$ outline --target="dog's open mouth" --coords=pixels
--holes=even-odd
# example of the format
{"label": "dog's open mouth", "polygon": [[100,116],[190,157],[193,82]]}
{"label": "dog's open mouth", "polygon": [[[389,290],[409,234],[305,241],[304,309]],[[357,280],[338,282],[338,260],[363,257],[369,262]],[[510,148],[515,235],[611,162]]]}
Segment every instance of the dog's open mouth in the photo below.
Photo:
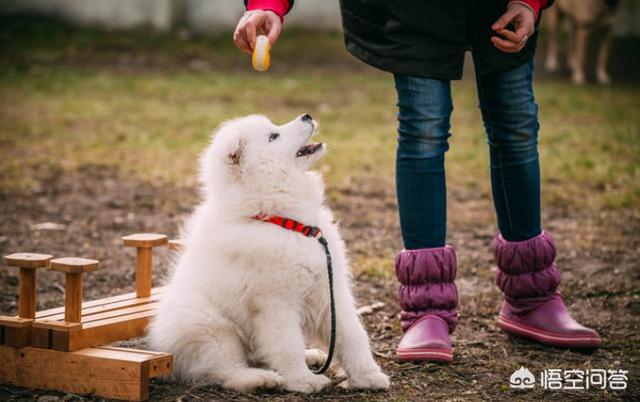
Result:
{"label": "dog's open mouth", "polygon": [[311,155],[318,151],[318,150],[322,148],[323,144],[324,143],[316,143],[314,144],[308,144],[302,147],[297,151],[296,156],[297,157],[302,157]]}

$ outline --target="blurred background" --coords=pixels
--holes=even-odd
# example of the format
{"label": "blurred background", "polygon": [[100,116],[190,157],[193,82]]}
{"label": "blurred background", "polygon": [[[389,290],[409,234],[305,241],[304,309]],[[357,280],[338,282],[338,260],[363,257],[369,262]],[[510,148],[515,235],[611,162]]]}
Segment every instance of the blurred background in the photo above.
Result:
{"label": "blurred background", "polygon": [[[610,85],[599,84],[595,71],[598,51],[607,31],[597,24],[590,26],[583,85],[574,84],[566,60],[572,37],[570,18],[558,24],[560,56],[555,71],[545,69],[549,37],[545,13],[536,63],[536,96],[540,105],[544,227],[555,234],[563,279],[562,292],[578,319],[595,327],[605,337],[605,346],[591,354],[554,350],[504,336],[493,324],[500,297],[493,285],[495,270],[489,246],[496,229],[489,187],[488,150],[476,98],[472,67],[469,63],[463,80],[453,83],[454,104],[451,149],[447,154],[449,241],[458,249],[462,321],[455,335],[457,364],[449,367],[401,365],[393,360],[393,349],[400,336],[393,260],[401,245],[395,200],[394,171],[396,112],[393,76],[362,64],[344,51],[338,4],[335,0],[299,0],[286,19],[283,35],[272,52],[272,67],[266,74],[252,71],[249,56],[235,49],[230,36],[244,9],[241,0],[0,0],[0,254],[29,251],[100,259],[102,269],[84,278],[87,299],[132,291],[134,255],[121,247],[120,235],[148,231],[178,236],[180,223],[199,200],[195,164],[213,129],[228,118],[262,112],[279,125],[306,111],[321,123],[320,137],[330,150],[318,166],[327,183],[327,200],[341,222],[356,276],[356,291],[362,304],[385,302],[385,307],[364,318],[379,360],[392,377],[393,387],[388,396],[354,395],[360,399],[471,398],[510,397],[508,375],[523,364],[534,372],[547,368],[619,368],[632,370],[626,393],[591,390],[552,394],[571,400],[640,398],[638,382],[640,327],[640,23],[640,0],[622,0],[616,12],[610,15],[614,34],[607,63]],[[153,400],[245,398],[210,387],[192,388],[163,380],[153,383]],[[65,279],[53,271],[39,276],[38,304],[41,308],[62,304]],[[0,313],[16,312],[17,273],[0,267]],[[0,386],[0,399],[32,399],[41,394]],[[551,395],[534,389],[518,399],[543,399]],[[326,399],[346,397],[337,390],[322,395]],[[158,263],[154,274],[158,284],[165,265]]]}
{"label": "blurred background", "polygon": [[[199,33],[210,33],[230,31],[235,27],[239,17],[244,11],[243,1],[223,0],[36,0],[0,0],[1,12],[6,15],[26,14],[56,17],[77,25],[107,28],[127,29],[146,26],[158,31],[170,31],[176,28],[187,28]],[[340,29],[340,14],[337,0],[308,0],[298,2],[295,6],[295,12],[287,16],[287,25],[332,30]],[[617,35],[640,34],[640,9],[637,0],[623,0],[616,23],[615,31]]]}

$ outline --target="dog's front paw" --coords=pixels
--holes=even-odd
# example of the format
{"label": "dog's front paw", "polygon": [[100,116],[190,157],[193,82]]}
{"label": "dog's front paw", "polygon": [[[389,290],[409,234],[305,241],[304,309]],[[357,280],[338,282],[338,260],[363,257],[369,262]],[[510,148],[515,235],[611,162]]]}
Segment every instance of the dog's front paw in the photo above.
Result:
{"label": "dog's front paw", "polygon": [[[307,349],[305,352],[305,359],[307,366],[312,367],[318,367],[322,366],[326,362],[327,356],[324,352],[318,349]],[[338,359],[333,359],[328,372],[333,379],[343,380],[347,378],[347,375],[344,369],[337,360]]]}
{"label": "dog's front paw", "polygon": [[284,387],[287,391],[305,393],[311,393],[320,391],[331,384],[331,380],[324,375],[318,375],[310,373],[300,376],[291,377],[289,378],[285,377]]}
{"label": "dog's front paw", "polygon": [[327,356],[323,351],[313,348],[315,349],[305,349],[305,359],[307,366],[311,367],[323,365],[326,360]]}
{"label": "dog's front paw", "polygon": [[254,392],[258,390],[278,388],[283,384],[283,379],[280,375],[273,371],[254,368],[248,368],[232,372],[227,379],[223,382],[223,386],[230,389],[241,392]]}
{"label": "dog's front paw", "polygon": [[390,384],[388,377],[378,369],[369,371],[362,374],[350,376],[348,379],[339,384],[340,387],[344,389],[361,389],[382,390],[386,390],[389,388]]}

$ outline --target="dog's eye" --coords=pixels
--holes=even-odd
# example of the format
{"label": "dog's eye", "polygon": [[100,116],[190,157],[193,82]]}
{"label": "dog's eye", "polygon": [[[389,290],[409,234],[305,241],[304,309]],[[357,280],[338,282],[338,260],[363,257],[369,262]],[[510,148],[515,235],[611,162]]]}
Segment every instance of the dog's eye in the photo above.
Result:
{"label": "dog's eye", "polygon": [[271,133],[269,136],[269,142],[271,142],[279,138],[279,134],[277,133]]}

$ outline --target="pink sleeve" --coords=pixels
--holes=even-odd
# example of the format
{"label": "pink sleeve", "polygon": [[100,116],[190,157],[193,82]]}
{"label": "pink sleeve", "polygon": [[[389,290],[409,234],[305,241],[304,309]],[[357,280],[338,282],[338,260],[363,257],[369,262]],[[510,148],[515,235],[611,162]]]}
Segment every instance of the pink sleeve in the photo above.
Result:
{"label": "pink sleeve", "polygon": [[[536,19],[538,18],[540,9],[545,8],[547,5],[548,1],[546,0],[518,0],[520,1],[527,4],[528,5],[534,10]],[[515,0],[509,0],[512,1],[517,1]]]}
{"label": "pink sleeve", "polygon": [[248,0],[247,5],[247,10],[267,10],[272,11],[278,15],[282,20],[284,16],[290,8],[289,0]]}

